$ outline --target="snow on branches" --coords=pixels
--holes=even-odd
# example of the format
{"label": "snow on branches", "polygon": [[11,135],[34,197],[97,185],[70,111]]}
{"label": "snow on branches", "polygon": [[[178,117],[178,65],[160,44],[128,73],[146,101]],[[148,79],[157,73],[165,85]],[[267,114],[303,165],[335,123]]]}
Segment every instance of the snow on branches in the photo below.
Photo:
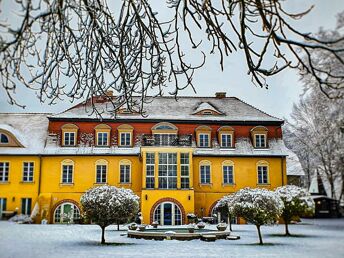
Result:
{"label": "snow on branches", "polygon": [[106,186],[95,187],[88,190],[81,198],[81,204],[84,212],[87,217],[102,228],[102,237],[101,244],[105,243],[104,232],[105,234],[105,227],[122,220],[132,218],[138,211],[139,207],[139,197],[133,193],[133,191],[129,189],[120,188],[104,185]]}
{"label": "snow on branches", "polygon": [[287,185],[276,188],[275,193],[280,197],[284,204],[283,211],[281,215],[285,223],[286,229],[286,235],[290,235],[288,228],[288,225],[292,219],[292,218],[296,216],[309,215],[313,214],[315,206],[314,202],[307,190],[304,189],[297,186],[291,185]]}

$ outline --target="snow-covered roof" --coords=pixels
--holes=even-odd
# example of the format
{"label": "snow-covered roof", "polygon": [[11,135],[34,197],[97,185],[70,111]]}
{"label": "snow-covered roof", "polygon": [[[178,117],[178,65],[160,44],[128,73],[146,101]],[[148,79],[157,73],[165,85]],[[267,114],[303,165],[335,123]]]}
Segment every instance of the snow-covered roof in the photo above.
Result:
{"label": "snow-covered roof", "polygon": [[288,155],[286,159],[287,171],[287,175],[292,176],[304,176],[305,174],[298,157],[294,152],[289,149],[287,149]]}
{"label": "snow-covered roof", "polygon": [[195,156],[253,156],[284,156],[288,155],[287,153],[287,149],[284,144],[283,140],[279,139],[275,140],[276,139],[269,140],[268,144],[269,148],[265,149],[257,149],[253,148],[252,144],[248,138],[238,138],[235,145],[235,148],[231,149],[214,148],[210,149],[201,148],[197,148],[193,151]]}
{"label": "snow-covered roof", "polygon": [[[248,121],[261,122],[274,122],[281,123],[284,121],[272,116],[234,97],[219,98],[211,97],[178,97],[177,101],[172,97],[155,97],[150,103],[146,103],[144,107],[146,116],[142,117],[139,113],[127,114],[117,114],[117,119],[127,119],[125,120],[140,119],[141,121],[148,120],[162,120],[173,121],[177,120],[188,121],[223,121],[244,122]],[[61,119],[66,118],[73,118],[96,119],[98,115],[91,111],[93,110],[89,102],[87,105],[77,105],[61,113],[49,116],[52,118],[57,118]],[[111,103],[104,102],[106,103],[95,103],[95,107],[102,113],[102,119],[114,119]],[[195,110],[206,108],[221,112],[222,115],[218,116],[203,116],[195,115]]]}
{"label": "snow-covered roof", "polygon": [[46,147],[44,150],[44,155],[125,155],[139,155],[140,151],[140,147],[127,148],[119,147],[121,148],[115,147],[106,148],[98,147],[67,147],[49,146],[51,147]]}
{"label": "snow-covered roof", "polygon": [[16,154],[26,155],[31,154],[41,154],[43,151],[45,143],[47,137],[48,127],[48,123],[47,114],[17,113],[0,113],[0,129],[8,131],[24,146],[22,147],[0,147],[0,154],[9,154],[7,155]]}

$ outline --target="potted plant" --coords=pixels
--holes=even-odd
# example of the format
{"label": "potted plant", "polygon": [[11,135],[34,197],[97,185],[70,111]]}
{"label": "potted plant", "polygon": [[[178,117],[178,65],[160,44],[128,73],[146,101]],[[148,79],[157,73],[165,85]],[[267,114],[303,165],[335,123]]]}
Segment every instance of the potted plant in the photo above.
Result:
{"label": "potted plant", "polygon": [[128,228],[131,230],[136,230],[138,227],[139,226],[135,223],[131,223]]}
{"label": "potted plant", "polygon": [[189,224],[187,228],[189,232],[190,233],[194,233],[195,229],[195,228],[194,224]]}
{"label": "potted plant", "polygon": [[225,231],[227,227],[227,224],[225,223],[220,223],[217,225],[217,229],[220,231]]}
{"label": "potted plant", "polygon": [[142,225],[138,225],[138,230],[140,231],[144,231],[146,227],[146,225],[144,224],[140,224]]}
{"label": "potted plant", "polygon": [[204,229],[206,225],[204,222],[199,222],[198,221],[197,226],[199,229]]}
{"label": "potted plant", "polygon": [[158,221],[153,221],[151,225],[154,227],[152,228],[157,228],[159,224]]}

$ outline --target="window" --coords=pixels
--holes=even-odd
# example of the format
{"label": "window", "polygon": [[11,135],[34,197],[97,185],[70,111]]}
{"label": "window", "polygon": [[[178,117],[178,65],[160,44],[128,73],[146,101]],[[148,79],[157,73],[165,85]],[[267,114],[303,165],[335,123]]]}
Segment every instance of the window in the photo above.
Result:
{"label": "window", "polygon": [[182,189],[186,189],[190,187],[189,170],[189,153],[181,153],[180,155],[181,173],[181,187]]}
{"label": "window", "polygon": [[149,189],[154,189],[155,185],[155,153],[146,153],[146,188]]}
{"label": "window", "polygon": [[130,183],[130,167],[132,167],[128,164],[121,164],[120,167],[120,183]]}
{"label": "window", "polygon": [[34,162],[23,162],[23,182],[33,182],[34,165]]}
{"label": "window", "polygon": [[9,162],[0,162],[0,182],[8,182],[9,174]]}
{"label": "window", "polygon": [[199,147],[209,147],[209,134],[199,134]]}
{"label": "window", "polygon": [[154,134],[154,136],[155,144],[159,146],[169,146],[177,144],[177,135],[175,134]]}
{"label": "window", "polygon": [[26,215],[30,215],[31,213],[31,209],[32,199],[30,198],[22,198],[21,201],[21,214]]}
{"label": "window", "polygon": [[0,143],[5,144],[9,143],[9,141],[8,136],[2,133],[0,133]]}
{"label": "window", "polygon": [[63,164],[62,167],[62,183],[66,184],[70,184],[73,183],[73,165],[71,165]]}
{"label": "window", "polygon": [[7,199],[5,198],[0,198],[0,220],[2,217],[2,212],[5,211],[6,211],[6,209]]}
{"label": "window", "polygon": [[175,153],[159,153],[159,169],[158,167],[159,173],[159,188],[164,189],[176,189],[177,187],[177,154]]}
{"label": "window", "polygon": [[125,133],[120,133],[120,145],[123,146],[131,146],[131,133],[127,132],[123,132]]}
{"label": "window", "polygon": [[106,132],[98,132],[97,135],[97,145],[100,146],[108,146],[108,133]]}
{"label": "window", "polygon": [[209,184],[211,183],[210,176],[210,164],[201,164],[200,167],[200,183],[203,184]]}
{"label": "window", "polygon": [[234,184],[234,180],[233,167],[232,165],[224,165],[223,168],[223,184]]}
{"label": "window", "polygon": [[221,147],[227,148],[232,147],[232,135],[230,134],[221,134]]}
{"label": "window", "polygon": [[268,167],[266,166],[259,166],[257,167],[258,171],[258,184],[268,184]]}
{"label": "window", "polygon": [[102,184],[107,182],[107,165],[103,164],[97,164],[96,167],[96,183],[98,184]]}
{"label": "window", "polygon": [[262,148],[266,147],[266,145],[265,134],[255,134],[255,147],[258,148]]}
{"label": "window", "polygon": [[64,132],[64,146],[75,146],[75,132]]}

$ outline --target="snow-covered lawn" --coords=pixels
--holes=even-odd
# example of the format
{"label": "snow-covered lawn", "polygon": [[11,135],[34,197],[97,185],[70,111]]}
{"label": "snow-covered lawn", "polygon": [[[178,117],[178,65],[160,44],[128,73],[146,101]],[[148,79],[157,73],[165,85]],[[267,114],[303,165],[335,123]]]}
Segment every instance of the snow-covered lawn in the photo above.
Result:
{"label": "snow-covered lawn", "polygon": [[256,230],[253,225],[233,225],[233,234],[240,235],[242,239],[233,241],[225,240],[218,240],[214,242],[203,242],[199,240],[185,241],[168,240],[162,241],[131,239],[121,235],[126,231],[115,231],[116,227],[108,227],[106,233],[107,242],[116,244],[103,246],[99,244],[101,231],[97,225],[22,225],[0,221],[0,257],[24,257],[28,258],[53,257],[130,257],[247,257],[290,257],[294,258],[301,257],[344,257],[344,219],[331,219],[316,220],[308,219],[297,225],[290,225],[290,231],[295,237],[284,237],[280,235],[284,233],[284,225],[275,226],[262,228],[263,238],[266,245],[262,246],[257,245],[258,240]]}

